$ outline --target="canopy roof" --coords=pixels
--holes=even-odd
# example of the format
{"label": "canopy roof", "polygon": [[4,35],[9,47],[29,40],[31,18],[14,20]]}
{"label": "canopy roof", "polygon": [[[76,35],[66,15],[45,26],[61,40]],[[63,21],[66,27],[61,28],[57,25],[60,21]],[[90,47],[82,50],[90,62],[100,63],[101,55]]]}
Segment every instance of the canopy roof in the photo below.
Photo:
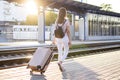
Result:
{"label": "canopy roof", "polygon": [[[86,13],[87,12],[99,14],[107,15],[120,17],[120,14],[118,13],[107,11],[99,10],[102,8],[97,6],[96,6],[84,3],[78,2],[79,1],[69,0],[34,0],[37,4],[38,6],[42,5],[40,6],[48,7],[46,6],[53,8],[55,8],[60,9],[58,8],[63,7],[68,8],[66,9],[73,12],[82,13]],[[6,0],[4,1],[12,2],[23,3],[29,0]]]}
{"label": "canopy roof", "polygon": [[[88,10],[99,10],[100,8],[101,7],[90,5],[91,4],[82,3],[77,1],[71,0],[34,0],[40,7],[40,5],[44,6],[48,6],[52,8],[55,8],[60,9],[58,8],[63,7],[67,8],[67,10],[80,13],[82,12],[86,12]],[[29,0],[7,0],[5,1],[12,2],[23,3]]]}

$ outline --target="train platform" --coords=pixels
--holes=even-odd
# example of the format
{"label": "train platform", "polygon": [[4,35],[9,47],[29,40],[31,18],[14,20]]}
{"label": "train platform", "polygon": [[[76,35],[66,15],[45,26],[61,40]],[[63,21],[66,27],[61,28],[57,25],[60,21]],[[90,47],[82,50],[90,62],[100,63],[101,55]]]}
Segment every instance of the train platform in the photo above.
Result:
{"label": "train platform", "polygon": [[[4,42],[0,43],[0,50],[9,50],[14,49],[12,50],[20,49],[31,48],[35,48],[39,46],[44,46],[52,44],[51,43],[51,41],[45,41],[45,43],[41,43],[36,41],[22,41],[20,42]],[[75,40],[73,42],[72,40],[72,45],[76,45],[85,44],[90,44],[103,43],[109,43],[116,42],[120,42],[120,40],[113,40],[99,41],[80,41],[76,40],[78,41]]]}
{"label": "train platform", "polygon": [[30,72],[30,69],[26,69],[26,66],[19,67],[13,68],[8,69],[0,70],[0,80],[120,80],[120,50],[116,50],[118,51],[103,52],[105,53],[92,55],[87,56],[79,57],[68,59],[63,63],[65,70],[64,72],[60,72],[59,67],[58,69],[57,61],[55,61],[51,62],[49,66],[44,75],[40,75],[40,73],[34,73],[34,75],[30,75],[29,70]]}

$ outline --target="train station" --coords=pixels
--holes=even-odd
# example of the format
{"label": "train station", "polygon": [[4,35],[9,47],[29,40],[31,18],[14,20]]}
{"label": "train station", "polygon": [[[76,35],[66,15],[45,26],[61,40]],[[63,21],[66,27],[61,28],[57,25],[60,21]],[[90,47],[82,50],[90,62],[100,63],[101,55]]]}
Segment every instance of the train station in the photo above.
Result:
{"label": "train station", "polygon": [[[119,69],[120,51],[120,13],[109,11],[102,10],[101,7],[81,2],[73,0],[33,0],[37,5],[38,12],[37,16],[38,20],[38,24],[36,25],[20,25],[20,23],[17,24],[13,21],[0,21],[0,39],[1,37],[0,44],[0,80],[120,80],[120,73]],[[70,14],[70,32],[71,36],[72,44],[68,52],[69,53],[66,60],[63,62],[63,66],[65,70],[63,71],[60,70],[60,66],[58,64],[58,59],[59,55],[58,50],[56,45],[51,45],[54,38],[53,37],[54,33],[53,29],[55,28],[55,23],[51,23],[51,25],[46,25],[46,11],[51,11],[58,14],[58,10],[62,7],[66,8],[68,14]],[[53,55],[51,60],[49,62],[49,60],[44,64],[48,65],[48,68],[43,73],[39,72],[32,72],[32,74],[29,68],[27,69],[29,62],[37,51],[39,47],[43,47],[53,49]],[[28,0],[3,0],[3,3],[8,4],[14,3],[18,4],[22,4]],[[39,67],[38,65],[37,68]]]}

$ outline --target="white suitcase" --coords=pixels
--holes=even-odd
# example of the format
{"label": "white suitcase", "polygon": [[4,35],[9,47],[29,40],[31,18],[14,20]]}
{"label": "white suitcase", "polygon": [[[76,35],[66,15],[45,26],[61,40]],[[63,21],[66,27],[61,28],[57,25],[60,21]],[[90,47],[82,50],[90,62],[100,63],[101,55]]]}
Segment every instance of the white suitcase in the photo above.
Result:
{"label": "white suitcase", "polygon": [[33,55],[33,56],[30,61],[29,60],[28,67],[26,68],[31,68],[30,74],[32,75],[34,70],[35,71],[42,73],[40,74],[43,74],[45,72],[53,56],[53,50],[49,49],[51,48],[45,47],[38,47]]}

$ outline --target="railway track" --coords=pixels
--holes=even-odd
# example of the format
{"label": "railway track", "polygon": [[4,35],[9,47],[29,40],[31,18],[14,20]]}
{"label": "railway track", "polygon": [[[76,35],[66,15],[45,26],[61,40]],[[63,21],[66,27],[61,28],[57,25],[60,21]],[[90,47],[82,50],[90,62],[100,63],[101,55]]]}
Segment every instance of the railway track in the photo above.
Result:
{"label": "railway track", "polygon": [[[33,54],[36,49],[37,48],[26,48],[28,49],[23,49],[11,50],[13,49],[9,50],[4,50],[0,51],[0,70],[3,69],[11,68],[20,66],[24,66],[27,65],[28,61],[29,61]],[[75,48],[71,48],[69,52],[68,58],[78,57],[82,56],[95,54],[102,53],[106,51],[113,51],[118,50],[120,49],[120,45],[117,43],[113,45],[113,42],[112,44],[108,43],[104,44],[106,43],[102,44],[95,44],[87,45],[89,44],[85,45],[85,46],[84,48],[80,48],[78,47],[74,49]],[[57,60],[57,56],[56,49],[54,51],[55,55],[53,59],[53,61]]]}

